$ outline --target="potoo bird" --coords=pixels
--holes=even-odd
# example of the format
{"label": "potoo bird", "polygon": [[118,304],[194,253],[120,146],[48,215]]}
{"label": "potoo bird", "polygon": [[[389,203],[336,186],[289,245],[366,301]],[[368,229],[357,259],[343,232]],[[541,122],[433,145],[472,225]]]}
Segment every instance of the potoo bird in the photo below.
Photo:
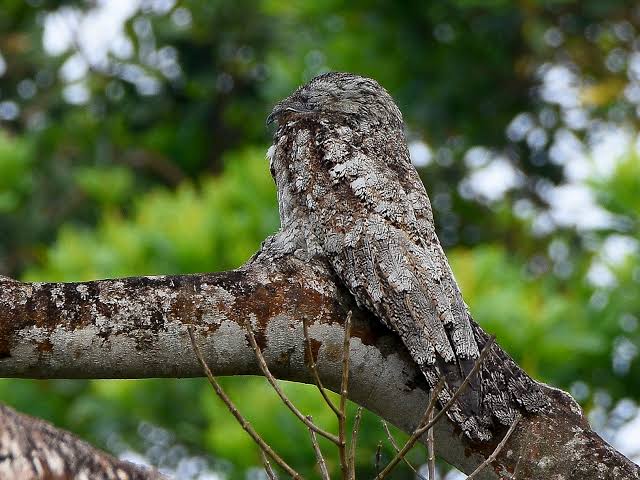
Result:
{"label": "potoo bird", "polygon": [[[469,373],[488,337],[471,318],[436,234],[431,206],[424,186],[410,160],[401,113],[389,93],[374,80],[353,74],[332,72],[315,77],[276,105],[267,120],[278,122],[273,145],[269,150],[270,167],[277,186],[282,233],[288,231],[292,249],[302,249],[325,260],[358,303],[399,335],[432,389],[443,376],[446,385],[439,397],[441,405],[448,400]],[[479,371],[447,414],[470,437],[481,440],[490,438],[495,420],[506,426],[514,421],[518,411],[537,411],[544,402],[537,383],[524,374],[502,350],[495,348],[483,363]],[[505,378],[504,365],[513,365],[512,374]],[[503,367],[497,371],[490,367],[499,363]]]}

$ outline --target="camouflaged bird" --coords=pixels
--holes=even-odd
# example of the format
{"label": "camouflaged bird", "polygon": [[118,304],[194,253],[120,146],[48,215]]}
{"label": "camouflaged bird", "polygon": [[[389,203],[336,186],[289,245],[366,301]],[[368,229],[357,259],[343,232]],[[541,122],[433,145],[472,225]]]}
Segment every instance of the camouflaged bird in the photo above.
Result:
{"label": "camouflaged bird", "polygon": [[[277,185],[282,233],[292,242],[292,249],[301,249],[326,261],[362,307],[367,309],[399,335],[432,388],[443,376],[447,383],[439,398],[441,405],[448,400],[470,371],[488,337],[471,318],[435,232],[433,216],[427,193],[410,159],[403,128],[402,115],[392,98],[376,81],[352,74],[332,72],[316,77],[275,106],[267,122],[277,121],[273,147],[269,148],[270,169]],[[533,412],[545,403],[538,384],[521,371],[501,348],[495,347],[466,389],[447,414],[471,439],[490,439],[495,420],[504,425],[512,424],[518,411]]]}

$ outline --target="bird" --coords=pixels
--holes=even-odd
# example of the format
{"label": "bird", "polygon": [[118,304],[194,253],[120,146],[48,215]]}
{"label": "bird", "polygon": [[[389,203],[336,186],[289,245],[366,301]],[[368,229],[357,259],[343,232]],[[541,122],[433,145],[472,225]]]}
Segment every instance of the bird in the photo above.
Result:
{"label": "bird", "polygon": [[[293,249],[300,249],[326,262],[334,275],[348,290],[360,307],[368,311],[399,336],[432,390],[443,379],[444,386],[437,397],[442,408],[471,371],[489,337],[471,317],[437,236],[430,202],[424,186],[410,159],[402,114],[391,95],[375,80],[352,73],[330,72],[316,76],[273,107],[266,123],[276,123],[273,143],[267,153],[277,190],[281,228]],[[544,407],[545,401],[537,382],[524,373],[506,353],[491,345],[492,350],[466,388],[445,413],[469,438],[489,441],[497,425],[511,425],[521,412],[535,412]]]}

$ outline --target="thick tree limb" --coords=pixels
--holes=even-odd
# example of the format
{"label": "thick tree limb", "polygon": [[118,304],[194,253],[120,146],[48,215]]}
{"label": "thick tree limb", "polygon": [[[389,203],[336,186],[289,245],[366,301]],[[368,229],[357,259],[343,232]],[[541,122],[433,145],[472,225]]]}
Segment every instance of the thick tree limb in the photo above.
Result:
{"label": "thick tree limb", "polygon": [[159,480],[167,478],[155,471],[117,459],[96,449],[85,442],[78,439],[68,432],[55,428],[50,424],[39,419],[20,414],[5,406],[0,406],[0,478],[22,480],[39,478],[46,479],[138,480]]}
{"label": "thick tree limb", "polygon": [[[425,382],[398,339],[350,302],[352,298],[335,283],[323,265],[307,258],[279,254],[281,242],[271,241],[263,252],[239,270],[213,274],[135,278],[64,284],[22,283],[0,278],[0,376],[38,378],[122,378],[202,376],[202,370],[192,350],[186,326],[193,325],[204,356],[217,375],[260,374],[255,355],[245,335],[244,320],[250,319],[258,343],[271,370],[278,378],[310,383],[315,382],[306,360],[302,318],[310,319],[308,329],[319,373],[325,386],[339,392],[341,377],[343,322],[347,311],[353,310],[353,326],[350,353],[350,398],[407,432],[413,431],[427,406],[429,393]],[[522,418],[495,460],[477,478],[509,478],[519,460],[518,479],[617,479],[640,478],[639,468],[613,449],[590,429],[577,404],[564,392],[544,386],[551,405],[545,414]],[[435,426],[435,453],[468,474],[490,456],[505,432],[482,444],[473,443],[444,418]]]}

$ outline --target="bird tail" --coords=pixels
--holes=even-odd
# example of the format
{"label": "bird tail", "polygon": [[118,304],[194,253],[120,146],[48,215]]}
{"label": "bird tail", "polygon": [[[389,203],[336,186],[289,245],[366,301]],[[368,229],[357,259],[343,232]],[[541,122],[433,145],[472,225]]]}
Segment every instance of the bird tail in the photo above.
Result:
{"label": "bird tail", "polygon": [[461,376],[459,371],[452,371],[452,364],[437,359],[435,369],[433,365],[419,365],[420,369],[427,380],[432,390],[436,388],[441,379],[445,380],[438,396],[438,404],[440,409],[446,409],[446,414],[450,420],[459,426],[472,439],[482,441],[490,440],[492,436],[491,432],[493,425],[490,412],[485,411],[482,392],[481,366],[474,369],[476,362],[472,360],[462,360],[460,366],[468,373],[466,377]]}

